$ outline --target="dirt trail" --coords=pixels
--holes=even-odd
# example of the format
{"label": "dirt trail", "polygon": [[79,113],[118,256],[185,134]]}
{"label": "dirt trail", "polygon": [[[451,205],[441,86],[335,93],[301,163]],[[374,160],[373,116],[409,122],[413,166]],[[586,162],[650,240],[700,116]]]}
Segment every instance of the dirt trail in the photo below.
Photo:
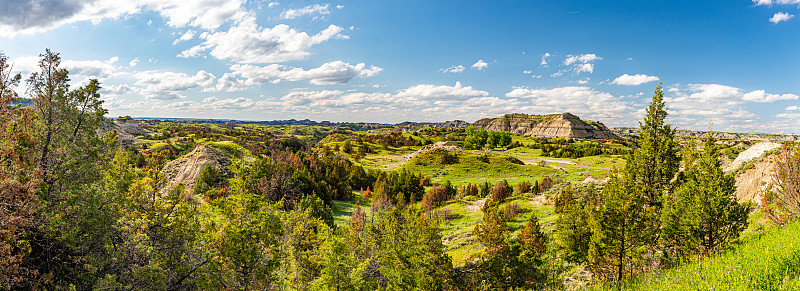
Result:
{"label": "dirt trail", "polygon": [[482,208],[485,204],[488,198],[484,198],[475,201],[470,205],[467,207],[469,210],[474,212],[481,211]]}

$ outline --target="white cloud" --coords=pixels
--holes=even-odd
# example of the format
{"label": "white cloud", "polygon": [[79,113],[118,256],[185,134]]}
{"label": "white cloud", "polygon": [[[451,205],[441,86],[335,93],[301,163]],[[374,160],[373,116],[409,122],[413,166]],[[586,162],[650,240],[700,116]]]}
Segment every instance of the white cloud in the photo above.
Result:
{"label": "white cloud", "polygon": [[438,86],[426,84],[413,86],[396,93],[396,97],[413,100],[430,100],[434,99],[441,100],[463,100],[475,97],[481,97],[488,96],[489,92],[474,89],[470,86],[464,87],[460,82],[456,82],[454,86],[445,86],[447,85]]}
{"label": "white cloud", "polygon": [[336,5],[336,9],[340,10],[344,8],[344,6],[342,5]]}
{"label": "white cloud", "polygon": [[276,64],[272,64],[265,66],[260,66],[245,64],[234,64],[230,68],[234,75],[240,76],[246,79],[245,85],[255,85],[267,83],[277,83],[283,80],[294,81],[306,80],[315,85],[322,85],[343,84],[347,83],[354,77],[372,77],[384,69],[374,66],[367,68],[365,64],[361,63],[354,65],[340,61],[335,61],[321,65],[320,67],[307,70],[300,68],[294,68]]}
{"label": "white cloud", "polygon": [[548,61],[547,58],[548,58],[552,55],[548,53],[550,52],[546,52],[543,56],[542,54],[540,65],[542,66],[546,66],[548,65]]}
{"label": "white cloud", "polygon": [[578,73],[584,72],[593,73],[594,68],[594,64],[588,63],[584,63],[586,64],[576,64],[574,68],[575,72]]}
{"label": "white cloud", "polygon": [[313,46],[334,38],[348,38],[340,34],[343,28],[333,25],[310,37],[306,32],[299,32],[284,24],[277,25],[271,29],[258,26],[253,15],[248,15],[225,31],[201,34],[200,38],[204,40],[202,44],[183,51],[177,56],[186,58],[202,56],[207,50],[217,59],[234,61],[242,63],[272,63],[303,59],[310,54],[308,50]]}
{"label": "white cloud", "polygon": [[532,74],[532,71],[530,70],[523,70],[523,74]]}
{"label": "white cloud", "polygon": [[789,14],[785,12],[777,12],[768,20],[771,22],[775,24],[776,24],[783,21],[787,21],[794,17],[794,15]]}
{"label": "white cloud", "polygon": [[139,61],[139,59],[137,58],[135,58],[129,62],[129,66],[132,67],[138,66],[137,65]]}
{"label": "white cloud", "polygon": [[191,40],[195,36],[197,32],[193,30],[187,30],[181,37],[175,40],[174,40],[172,44],[175,45],[180,42],[183,41]]}
{"label": "white cloud", "polygon": [[285,10],[281,13],[280,18],[283,19],[294,19],[306,15],[312,15],[316,14],[321,15],[326,15],[330,14],[329,9],[329,4],[319,5],[321,4],[314,4],[298,9],[293,9]]}
{"label": "white cloud", "polygon": [[771,102],[783,100],[797,100],[800,96],[793,94],[769,94],[762,90],[756,90],[743,95],[742,98],[744,101],[757,102]]}
{"label": "white cloud", "polygon": [[268,7],[271,7],[269,8],[280,5],[280,3],[278,2],[270,2],[269,4],[268,2]]}
{"label": "white cloud", "polygon": [[168,25],[175,28],[190,26],[213,30],[232,19],[237,13],[241,13],[242,4],[241,0],[212,0],[196,1],[174,0],[139,0],[129,1],[107,0],[86,1],[70,0],[51,0],[47,1],[19,1],[13,5],[4,5],[8,8],[0,11],[0,36],[14,36],[20,34],[32,34],[47,31],[68,24],[87,21],[97,24],[105,19],[116,19],[148,11],[158,12],[166,21]]}
{"label": "white cloud", "polygon": [[215,76],[203,70],[197,72],[194,76],[190,76],[184,73],[169,72],[163,71],[146,71],[135,74],[137,80],[135,84],[144,88],[139,91],[146,99],[157,99],[164,100],[186,98],[179,93],[187,90],[200,87],[206,87],[211,85],[215,79]]}
{"label": "white cloud", "polygon": [[623,74],[615,79],[611,84],[621,85],[625,85],[634,86],[643,84],[656,81],[660,79],[656,76],[650,76],[643,74],[637,74],[633,75]]}
{"label": "white cloud", "polygon": [[111,77],[117,69],[114,65],[119,59],[118,57],[113,57],[105,61],[95,60],[80,61],[68,60],[63,60],[60,67],[67,69],[74,80],[77,75],[77,77],[84,77],[88,82],[88,79],[98,79],[102,80]]}
{"label": "white cloud", "polygon": [[757,5],[755,6],[764,5],[771,5],[775,4],[788,5],[795,5],[800,4],[800,0],[753,0],[753,2]]}
{"label": "white cloud", "polygon": [[448,68],[442,69],[440,69],[441,72],[446,73],[459,73],[463,72],[466,68],[462,65],[458,65],[456,66],[452,66]]}
{"label": "white cloud", "polygon": [[636,111],[633,107],[631,102],[606,92],[598,91],[590,87],[584,86],[571,86],[569,87],[561,87],[549,89],[533,89],[525,87],[518,87],[505,94],[506,97],[523,99],[533,106],[530,113],[545,114],[569,112],[577,115],[581,117],[606,122],[610,121],[620,125],[634,125],[632,122],[637,119],[635,115]]}
{"label": "white cloud", "polygon": [[572,70],[577,74],[584,72],[593,73],[594,67],[593,62],[597,60],[601,60],[602,58],[594,54],[584,54],[580,55],[568,55],[566,59],[562,63],[567,66],[572,66]]}
{"label": "white cloud", "polygon": [[482,60],[480,60],[471,66],[471,68],[479,70],[482,70],[489,66],[488,65],[488,64]]}
{"label": "white cloud", "polygon": [[602,59],[602,58],[594,54],[583,54],[581,55],[568,55],[566,59],[563,61],[564,65],[571,65],[577,63],[587,63]]}
{"label": "white cloud", "polygon": [[800,110],[800,106],[789,106],[784,109],[787,111],[796,111]]}

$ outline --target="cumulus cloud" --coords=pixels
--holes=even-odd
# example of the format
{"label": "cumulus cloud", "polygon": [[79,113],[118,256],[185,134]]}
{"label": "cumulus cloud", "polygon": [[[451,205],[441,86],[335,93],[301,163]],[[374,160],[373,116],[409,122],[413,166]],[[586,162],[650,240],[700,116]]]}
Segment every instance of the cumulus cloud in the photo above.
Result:
{"label": "cumulus cloud", "polygon": [[440,69],[441,72],[446,73],[459,73],[463,72],[466,68],[462,65],[458,65],[456,66],[452,66],[448,68]]}
{"label": "cumulus cloud", "polygon": [[203,56],[206,51],[217,59],[234,61],[241,63],[272,63],[303,59],[310,54],[308,50],[313,46],[334,38],[348,38],[340,33],[343,29],[335,25],[331,25],[317,34],[310,36],[304,32],[299,32],[284,24],[277,25],[272,28],[263,28],[257,25],[255,16],[248,15],[225,31],[201,34],[200,38],[204,40],[202,44],[183,51],[177,56],[186,58]]}
{"label": "cumulus cloud", "polygon": [[139,92],[147,99],[154,99],[165,100],[186,98],[180,93],[190,89],[210,86],[216,78],[214,75],[202,70],[197,72],[194,76],[190,76],[184,73],[169,72],[163,71],[146,71],[135,74],[137,80],[135,84],[143,88]]}
{"label": "cumulus cloud", "polygon": [[330,14],[329,9],[329,4],[319,5],[321,4],[314,4],[298,9],[291,9],[285,10],[281,13],[280,18],[283,19],[294,19],[306,15],[326,15]]}
{"label": "cumulus cloud", "polygon": [[741,97],[744,101],[755,102],[773,102],[783,100],[797,100],[800,96],[793,94],[769,94],[762,90],[757,90],[745,94]]}
{"label": "cumulus cloud", "polygon": [[572,66],[572,68],[578,75],[582,72],[593,73],[594,67],[593,62],[597,60],[601,60],[602,58],[594,54],[584,54],[580,55],[568,55],[562,63],[567,66]]}
{"label": "cumulus cloud", "polygon": [[623,74],[615,79],[611,84],[621,85],[625,85],[634,86],[643,84],[656,81],[660,79],[655,76],[650,76],[643,74],[637,74],[633,75]]}
{"label": "cumulus cloud", "polygon": [[507,97],[528,99],[533,104],[537,105],[543,113],[553,113],[570,112],[578,115],[584,118],[590,118],[608,120],[614,120],[621,122],[629,123],[632,119],[630,113],[635,111],[631,106],[630,102],[606,92],[598,91],[590,87],[584,86],[571,86],[548,89],[533,89],[525,87],[515,88],[504,95]]}
{"label": "cumulus cloud", "polygon": [[354,65],[340,61],[334,61],[321,65],[320,67],[307,70],[300,68],[293,68],[278,64],[272,64],[264,66],[260,66],[247,64],[235,64],[230,67],[232,74],[243,77],[246,85],[255,85],[267,83],[278,83],[284,80],[291,81],[308,81],[312,84],[317,85],[324,85],[343,84],[348,83],[353,77],[372,77],[384,69],[374,66],[367,68],[365,64],[361,63]]}
{"label": "cumulus cloud", "polygon": [[129,62],[129,66],[131,67],[135,67],[139,63],[139,59],[137,58],[135,58]]}
{"label": "cumulus cloud", "polygon": [[400,98],[415,100],[463,100],[475,97],[489,96],[489,92],[474,89],[472,86],[463,86],[460,82],[456,82],[454,86],[447,86],[445,85],[439,86],[427,84],[412,86],[397,93],[396,96]]}
{"label": "cumulus cloud", "polygon": [[563,61],[564,65],[571,65],[577,63],[587,63],[602,59],[602,58],[594,54],[583,54],[581,55],[568,55],[566,59]]}
{"label": "cumulus cloud", "polygon": [[540,65],[543,66],[547,66],[548,64],[548,58],[552,55],[548,53],[550,52],[546,52],[543,56],[542,54]]}
{"label": "cumulus cloud", "polygon": [[757,5],[755,6],[764,5],[771,5],[775,4],[788,5],[795,5],[800,4],[800,0],[753,0],[753,2]]}
{"label": "cumulus cloud", "polygon": [[771,22],[775,24],[776,24],[783,21],[787,21],[794,17],[794,15],[789,14],[785,12],[777,12],[768,20]]}
{"label": "cumulus cloud", "polygon": [[53,29],[66,24],[88,21],[96,24],[105,19],[115,19],[148,11],[156,12],[164,18],[169,26],[177,28],[189,26],[213,30],[232,19],[238,14],[242,13],[242,0],[217,0],[195,1],[173,0],[140,0],[128,1],[106,0],[87,1],[73,0],[43,0],[37,1],[25,0],[9,5],[0,10],[0,36],[14,36],[20,34],[33,34]]}
{"label": "cumulus cloud", "polygon": [[280,5],[280,3],[278,2],[270,2],[269,4],[268,2],[268,7],[272,7]]}
{"label": "cumulus cloud", "polygon": [[197,32],[193,30],[187,30],[181,37],[173,41],[173,45],[175,45],[180,42],[183,41],[191,40],[195,36]]}
{"label": "cumulus cloud", "polygon": [[488,63],[484,62],[483,60],[479,60],[471,66],[472,69],[481,70],[486,69],[484,68],[488,67]]}

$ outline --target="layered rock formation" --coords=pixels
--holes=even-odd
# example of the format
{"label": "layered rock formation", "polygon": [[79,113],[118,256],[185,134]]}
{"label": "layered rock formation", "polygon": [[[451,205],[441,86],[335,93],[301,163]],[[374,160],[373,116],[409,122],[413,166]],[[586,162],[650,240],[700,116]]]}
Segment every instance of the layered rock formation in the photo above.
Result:
{"label": "layered rock formation", "polygon": [[[765,141],[784,142],[800,142],[800,136],[796,135],[769,134],[763,133],[743,133],[721,132],[712,132],[712,137],[716,139],[745,140]],[[619,135],[631,135],[638,136],[641,132],[640,128],[621,127],[613,128],[609,130]],[[689,137],[704,138],[708,132],[704,131],[696,131],[681,129],[683,130],[676,130],[676,136],[683,137]]]}
{"label": "layered rock formation", "polygon": [[193,188],[198,175],[205,166],[209,165],[222,171],[226,171],[231,162],[227,156],[221,153],[216,149],[212,147],[204,145],[200,145],[191,152],[167,163],[163,170],[167,175],[169,182],[168,186],[163,190],[169,189],[179,184],[184,184],[186,192],[191,196],[193,193]]}
{"label": "layered rock formation", "polygon": [[569,113],[545,115],[531,115],[517,113],[513,114],[507,114],[498,118],[489,118],[478,120],[472,124],[476,129],[480,129],[513,133],[541,137],[578,138],[613,139],[621,139],[617,135],[610,131],[606,126],[599,122],[581,120],[579,117]]}

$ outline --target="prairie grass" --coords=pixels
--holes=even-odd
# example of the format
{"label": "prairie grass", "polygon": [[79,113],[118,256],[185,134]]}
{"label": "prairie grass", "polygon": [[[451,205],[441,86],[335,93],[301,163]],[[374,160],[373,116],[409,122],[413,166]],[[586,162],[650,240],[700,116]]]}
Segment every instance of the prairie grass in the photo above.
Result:
{"label": "prairie grass", "polygon": [[[725,252],[696,262],[688,263],[679,267],[659,272],[653,272],[623,283],[622,290],[800,290],[800,220],[783,228],[770,229],[761,234],[755,234],[747,236],[744,241]],[[593,287],[589,290],[617,290],[615,284],[607,284]]]}

